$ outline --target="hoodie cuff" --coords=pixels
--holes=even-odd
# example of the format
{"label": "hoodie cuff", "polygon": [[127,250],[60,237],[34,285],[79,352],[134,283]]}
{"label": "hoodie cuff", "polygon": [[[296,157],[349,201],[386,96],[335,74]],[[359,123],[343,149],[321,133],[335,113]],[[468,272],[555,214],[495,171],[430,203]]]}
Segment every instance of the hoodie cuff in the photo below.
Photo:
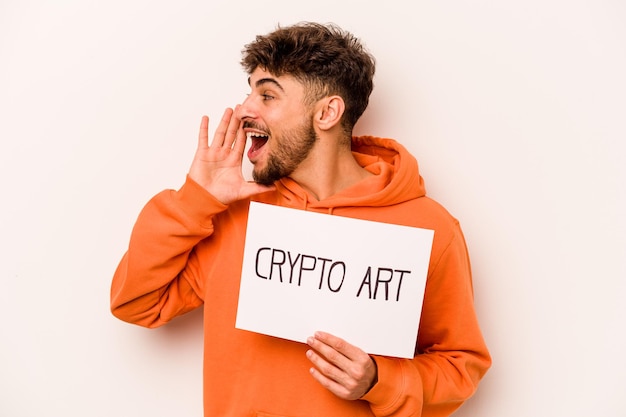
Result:
{"label": "hoodie cuff", "polygon": [[374,359],[376,363],[378,371],[377,382],[361,399],[369,402],[371,408],[375,415],[388,415],[389,412],[399,407],[402,400],[402,395],[407,389],[405,380],[406,376],[402,364],[403,360],[399,359],[382,356],[375,356]]}
{"label": "hoodie cuff", "polygon": [[212,227],[212,219],[214,215],[227,209],[229,207],[218,200],[201,186],[187,175],[185,182],[181,188],[175,194],[175,198],[179,203],[186,214],[192,218],[199,219],[200,224],[204,227]]}

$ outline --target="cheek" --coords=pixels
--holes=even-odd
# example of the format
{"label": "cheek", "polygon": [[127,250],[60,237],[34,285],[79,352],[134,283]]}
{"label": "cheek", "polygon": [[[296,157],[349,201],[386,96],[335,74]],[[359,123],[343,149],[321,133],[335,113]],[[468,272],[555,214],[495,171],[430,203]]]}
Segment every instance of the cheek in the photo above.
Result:
{"label": "cheek", "polygon": [[313,122],[313,115],[310,109],[304,107],[299,103],[297,104],[285,104],[285,107],[270,109],[264,113],[262,119],[265,125],[272,137],[283,138],[291,133],[301,131],[302,127],[311,125]]}

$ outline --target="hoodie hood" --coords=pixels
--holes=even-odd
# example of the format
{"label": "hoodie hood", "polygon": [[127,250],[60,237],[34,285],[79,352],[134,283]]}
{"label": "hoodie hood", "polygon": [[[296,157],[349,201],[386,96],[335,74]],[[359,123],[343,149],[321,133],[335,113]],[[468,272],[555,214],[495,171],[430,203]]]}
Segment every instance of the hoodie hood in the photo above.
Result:
{"label": "hoodie hood", "polygon": [[276,183],[277,198],[281,204],[290,207],[321,211],[332,213],[334,209],[342,207],[377,207],[397,204],[420,197],[425,196],[425,186],[419,171],[417,160],[408,152],[406,148],[393,139],[381,138],[370,136],[360,136],[352,138],[352,152],[359,164],[374,175],[319,202],[291,178],[283,178]]}

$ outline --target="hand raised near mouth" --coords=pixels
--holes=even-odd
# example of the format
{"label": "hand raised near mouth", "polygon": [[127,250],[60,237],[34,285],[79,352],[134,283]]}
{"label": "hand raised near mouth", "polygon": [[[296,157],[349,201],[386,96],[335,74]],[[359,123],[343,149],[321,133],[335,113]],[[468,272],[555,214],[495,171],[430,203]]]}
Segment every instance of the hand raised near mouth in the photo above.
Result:
{"label": "hand raised near mouth", "polygon": [[204,188],[223,204],[229,204],[235,201],[247,198],[253,195],[272,190],[274,186],[266,186],[247,181],[243,176],[242,167],[242,161],[246,143],[246,137],[240,127],[241,121],[236,117],[233,108],[227,108],[224,113],[216,130],[213,140],[209,143],[208,132],[209,116],[202,116],[196,152],[188,176]]}

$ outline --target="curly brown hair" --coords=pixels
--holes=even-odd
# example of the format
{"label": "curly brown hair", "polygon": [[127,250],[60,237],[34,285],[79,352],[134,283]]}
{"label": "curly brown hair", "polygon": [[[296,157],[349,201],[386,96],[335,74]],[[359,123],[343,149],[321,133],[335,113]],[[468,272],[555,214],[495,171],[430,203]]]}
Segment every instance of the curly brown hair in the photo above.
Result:
{"label": "curly brown hair", "polygon": [[329,95],[340,95],[346,103],[342,126],[346,132],[350,132],[367,107],[373,87],[373,79],[375,71],[375,60],[358,38],[334,24],[323,24],[312,22],[302,22],[294,25],[283,27],[279,25],[276,30],[266,35],[258,35],[254,41],[246,45],[243,50],[241,64],[245,71],[250,75],[256,68],[260,67],[276,76],[288,75],[292,76],[304,84],[307,91],[305,99],[309,104]]}

